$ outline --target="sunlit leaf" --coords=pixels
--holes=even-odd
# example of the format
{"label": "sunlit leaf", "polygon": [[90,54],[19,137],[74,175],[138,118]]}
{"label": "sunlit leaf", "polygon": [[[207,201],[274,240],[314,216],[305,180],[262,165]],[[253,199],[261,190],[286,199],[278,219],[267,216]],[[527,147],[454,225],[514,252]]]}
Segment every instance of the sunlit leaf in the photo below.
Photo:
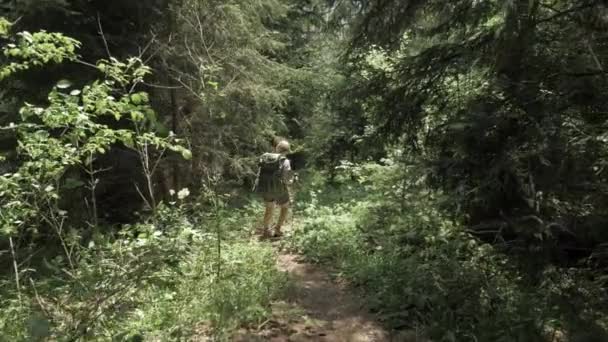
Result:
{"label": "sunlit leaf", "polygon": [[56,84],[57,89],[58,88],[61,89],[66,89],[72,86],[72,84],[69,80],[63,79]]}

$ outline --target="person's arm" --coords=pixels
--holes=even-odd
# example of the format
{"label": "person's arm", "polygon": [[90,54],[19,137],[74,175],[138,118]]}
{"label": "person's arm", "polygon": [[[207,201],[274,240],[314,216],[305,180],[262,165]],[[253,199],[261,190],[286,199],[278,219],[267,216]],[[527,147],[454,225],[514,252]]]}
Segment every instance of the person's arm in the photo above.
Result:
{"label": "person's arm", "polygon": [[252,191],[254,192],[258,190],[258,188],[259,180],[261,171],[261,167],[262,166],[258,165],[258,170],[256,176],[256,178],[254,182]]}
{"label": "person's arm", "polygon": [[292,203],[294,199],[293,184],[293,170],[292,172],[290,161],[287,159],[285,159],[282,169],[282,180],[289,198],[289,203]]}
{"label": "person's arm", "polygon": [[285,159],[283,163],[282,170],[282,176],[284,184],[288,186],[292,185],[293,183],[293,173],[289,159]]}

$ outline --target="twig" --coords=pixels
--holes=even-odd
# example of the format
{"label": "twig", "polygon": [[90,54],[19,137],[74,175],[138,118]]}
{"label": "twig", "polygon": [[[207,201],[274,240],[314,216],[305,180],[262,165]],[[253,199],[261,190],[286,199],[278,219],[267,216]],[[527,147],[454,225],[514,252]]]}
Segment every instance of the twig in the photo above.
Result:
{"label": "twig", "polygon": [[99,30],[99,32],[103,41],[109,59],[110,58],[111,60],[112,56],[109,47],[108,43],[105,36],[101,22],[100,14],[101,13],[97,12],[97,19]]}
{"label": "twig", "polygon": [[[62,218],[60,223],[51,210],[51,216],[49,217],[41,213],[42,219],[55,229],[63,249],[66,255],[69,264],[71,269],[75,271],[75,266],[72,260],[72,255],[73,249],[69,248],[68,247],[63,236],[63,225],[66,219]],[[49,207],[52,207],[50,201],[46,200]]]}
{"label": "twig", "polygon": [[15,25],[22,20],[23,16],[20,16],[20,17],[15,20],[16,21],[11,22],[11,26],[14,26]]}
{"label": "twig", "polygon": [[36,287],[34,282],[32,278],[29,278],[31,284],[34,291],[34,295],[38,304],[40,308],[44,313],[48,318],[50,315],[45,306],[43,303],[42,299],[39,294]]}
{"label": "twig", "polygon": [[257,331],[259,331],[267,324],[272,320],[270,318],[268,319],[263,322],[257,327]]}
{"label": "twig", "polygon": [[[42,248],[32,253],[28,256],[22,261],[20,262],[18,266],[21,267],[25,265],[28,262],[36,255],[42,251],[43,250]],[[0,256],[1,256],[3,251],[0,251]]]}
{"label": "twig", "polygon": [[599,59],[594,51],[590,41],[588,38],[585,38],[585,42],[588,50],[592,57],[596,65],[597,69],[603,73],[604,71],[604,69]]}
{"label": "twig", "polygon": [[179,83],[194,96],[203,102],[205,102],[205,99],[192,88],[183,82],[180,78],[172,77],[175,80]]}
{"label": "twig", "polygon": [[147,206],[151,209],[153,209],[150,203],[142,192],[137,184],[138,183],[134,183],[136,190],[140,196]]}
{"label": "twig", "polygon": [[163,148],[156,159],[156,161],[151,169],[149,170],[151,175],[154,175],[161,161],[167,150],[167,148]]}
{"label": "twig", "polygon": [[18,265],[14,246],[13,239],[12,237],[9,237],[9,240],[10,248],[13,260],[13,266],[15,274],[15,281],[17,290],[18,298],[21,307],[23,305],[22,303],[22,299],[20,282]]}
{"label": "twig", "polygon": [[80,64],[86,66],[91,67],[95,69],[99,70],[98,66],[79,59],[75,59],[74,62],[77,62],[75,63]]}
{"label": "twig", "polygon": [[[152,45],[153,43],[156,39],[156,34],[152,32],[152,38],[150,38],[150,41],[144,46],[143,51],[140,46],[140,49],[139,54],[139,58],[143,60],[143,56]],[[160,49],[152,53],[148,59],[146,59],[144,63],[150,60]]]}
{"label": "twig", "polygon": [[590,3],[572,7],[563,11],[560,11],[546,4],[540,5],[556,13],[546,18],[541,19],[536,21],[536,25],[537,24],[545,23],[564,16],[589,8],[593,7],[599,4],[599,0],[594,2]]}
{"label": "twig", "polygon": [[152,88],[163,89],[183,89],[183,87],[181,86],[171,86],[152,84],[144,82],[140,82],[144,85]]}

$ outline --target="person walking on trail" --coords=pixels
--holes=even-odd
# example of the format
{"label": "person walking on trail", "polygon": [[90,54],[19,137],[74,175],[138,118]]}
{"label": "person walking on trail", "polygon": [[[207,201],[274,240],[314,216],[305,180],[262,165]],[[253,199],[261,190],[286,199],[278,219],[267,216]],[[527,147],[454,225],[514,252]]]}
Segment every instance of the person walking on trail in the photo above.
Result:
{"label": "person walking on trail", "polygon": [[261,195],[265,203],[265,209],[262,232],[262,237],[270,237],[271,223],[273,217],[275,206],[280,206],[280,214],[272,236],[277,237],[283,236],[282,229],[288,215],[291,202],[291,198],[290,187],[293,181],[292,176],[291,164],[286,155],[290,150],[290,143],[286,140],[278,140],[275,144],[273,153],[265,153],[260,157],[258,175],[255,187],[255,191]]}

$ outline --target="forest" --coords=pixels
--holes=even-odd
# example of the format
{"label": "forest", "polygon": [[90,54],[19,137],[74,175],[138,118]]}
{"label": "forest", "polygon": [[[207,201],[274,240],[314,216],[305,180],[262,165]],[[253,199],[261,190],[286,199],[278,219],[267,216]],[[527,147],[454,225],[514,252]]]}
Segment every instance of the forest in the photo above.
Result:
{"label": "forest", "polygon": [[[608,342],[608,69],[608,0],[2,0],[0,10],[0,341],[93,341],[582,342]],[[259,191],[267,154],[274,151],[281,165],[273,174],[280,190]],[[265,218],[273,207],[288,221],[270,226]],[[266,236],[275,227],[277,237]]]}

